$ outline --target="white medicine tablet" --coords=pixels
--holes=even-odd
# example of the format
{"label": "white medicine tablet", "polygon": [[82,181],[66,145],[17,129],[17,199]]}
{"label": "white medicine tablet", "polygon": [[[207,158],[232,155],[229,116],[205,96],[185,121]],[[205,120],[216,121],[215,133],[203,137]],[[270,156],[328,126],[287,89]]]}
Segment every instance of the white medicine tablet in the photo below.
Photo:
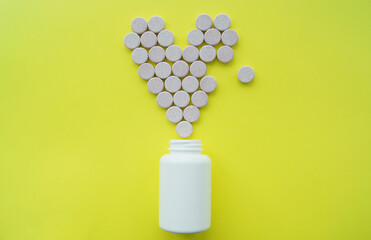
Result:
{"label": "white medicine tablet", "polygon": [[196,26],[199,30],[204,31],[205,31],[212,27],[212,19],[209,15],[205,14],[202,14],[198,16],[196,20]]}
{"label": "white medicine tablet", "polygon": [[169,76],[165,81],[165,89],[170,92],[173,93],[174,93],[180,90],[181,86],[181,81],[178,77],[174,76]]}
{"label": "white medicine tablet", "polygon": [[186,62],[191,63],[197,60],[199,56],[199,50],[194,46],[188,46],[184,48],[182,56],[183,56],[183,58]]}
{"label": "white medicine tablet", "polygon": [[214,22],[214,27],[220,31],[224,31],[228,29],[230,27],[231,23],[230,17],[228,15],[224,14],[219,14],[219,15],[215,17]]}
{"label": "white medicine tablet", "polygon": [[153,16],[155,17],[151,17],[148,22],[148,26],[149,30],[153,31],[154,33],[158,33],[164,29],[165,27],[165,23],[163,19],[159,16]]}
{"label": "white medicine tablet", "polygon": [[184,91],[181,90],[176,92],[173,97],[174,104],[179,107],[182,108],[186,107],[190,102],[190,97],[188,93]]}
{"label": "white medicine tablet", "polygon": [[193,130],[192,124],[187,121],[182,121],[178,123],[176,127],[176,131],[179,136],[183,138],[187,138],[188,137],[192,134]]}
{"label": "white medicine tablet", "polygon": [[193,93],[194,92],[198,89],[199,85],[199,83],[198,79],[193,76],[186,76],[182,81],[182,89],[187,92],[189,93]]}
{"label": "white medicine tablet", "polygon": [[145,19],[141,17],[136,17],[138,18],[134,18],[131,23],[131,28],[135,33],[140,34],[144,33],[147,29],[147,23]]}
{"label": "white medicine tablet", "polygon": [[148,80],[154,76],[154,68],[151,64],[147,63],[144,63],[140,65],[138,69],[138,73],[141,78],[145,80]]}
{"label": "white medicine tablet", "polygon": [[136,48],[139,47],[140,43],[140,39],[139,35],[133,32],[129,32],[124,38],[124,44],[128,49],[132,49],[131,50]]}
{"label": "white medicine tablet", "polygon": [[131,55],[133,61],[137,64],[143,64],[143,63],[147,62],[148,58],[148,53],[146,49],[139,47],[134,49]]}
{"label": "white medicine tablet", "polygon": [[191,100],[193,105],[194,105],[199,108],[205,107],[208,102],[208,98],[207,94],[203,91],[199,90],[192,94]]}
{"label": "white medicine tablet", "polygon": [[166,112],[166,116],[169,121],[173,123],[177,123],[181,121],[183,117],[183,113],[181,109],[180,108],[176,106],[171,106]]}
{"label": "white medicine tablet", "polygon": [[165,52],[163,48],[159,46],[153,46],[149,51],[149,58],[152,62],[157,63],[158,63],[164,60],[165,58]]}
{"label": "white medicine tablet", "polygon": [[172,32],[168,30],[162,30],[158,35],[158,41],[159,45],[164,46],[162,47],[167,47],[173,44],[174,42],[174,36]]}
{"label": "white medicine tablet", "polygon": [[172,105],[173,101],[173,97],[172,96],[169,92],[163,91],[164,92],[159,93],[156,98],[156,101],[159,107],[160,106],[162,108],[168,108]]}
{"label": "white medicine tablet", "polygon": [[142,46],[146,48],[150,48],[156,45],[157,43],[157,38],[154,32],[150,31],[145,31],[141,36],[141,42]]}
{"label": "white medicine tablet", "polygon": [[213,28],[208,30],[207,30],[205,34],[205,42],[206,44],[214,46],[220,43],[221,38],[221,34],[217,29]]}
{"label": "white medicine tablet", "polygon": [[222,33],[222,43],[225,45],[230,46],[234,46],[238,41],[238,35],[236,31],[232,29],[228,29]]}
{"label": "white medicine tablet", "polygon": [[180,47],[176,45],[172,45],[168,47],[167,47],[165,55],[166,55],[166,59],[170,61],[171,62],[175,62],[181,59],[182,55],[182,51]]}
{"label": "white medicine tablet", "polygon": [[242,66],[238,71],[237,75],[239,80],[244,83],[248,83],[252,81],[255,75],[255,73],[253,69],[251,67],[247,66]]}
{"label": "white medicine tablet", "polygon": [[191,75],[192,75],[197,78],[203,77],[206,73],[207,72],[207,68],[205,63],[201,61],[196,61],[192,63],[190,67],[190,71]]}
{"label": "white medicine tablet", "polygon": [[155,72],[156,76],[162,79],[164,79],[170,76],[171,74],[171,65],[166,62],[161,62],[157,64],[155,68]]}
{"label": "white medicine tablet", "polygon": [[204,45],[200,50],[200,59],[205,62],[211,62],[215,59],[217,54],[215,49],[214,47],[209,45]]}
{"label": "white medicine tablet", "polygon": [[181,60],[180,60],[178,61],[177,61],[173,64],[172,69],[173,74],[178,77],[184,77],[188,74],[189,70],[189,66],[188,65],[185,61]]}
{"label": "white medicine tablet", "polygon": [[213,92],[216,88],[217,87],[217,83],[214,77],[210,76],[206,76],[202,78],[200,82],[200,87],[204,92],[209,93]]}
{"label": "white medicine tablet", "polygon": [[190,31],[187,36],[187,40],[189,44],[194,46],[198,46],[202,44],[204,40],[204,33],[198,29],[194,29]]}
{"label": "white medicine tablet", "polygon": [[228,46],[223,46],[221,47],[220,47],[217,53],[217,57],[219,61],[223,63],[227,63],[231,61],[232,60],[234,56],[234,52],[232,48]]}
{"label": "white medicine tablet", "polygon": [[164,87],[163,79],[162,81],[159,77],[154,77],[150,79],[147,84],[147,87],[150,93],[151,92],[153,94],[157,94],[163,91]]}
{"label": "white medicine tablet", "polygon": [[200,116],[200,111],[196,106],[190,105],[185,108],[183,112],[183,116],[185,120],[192,123],[198,120]]}

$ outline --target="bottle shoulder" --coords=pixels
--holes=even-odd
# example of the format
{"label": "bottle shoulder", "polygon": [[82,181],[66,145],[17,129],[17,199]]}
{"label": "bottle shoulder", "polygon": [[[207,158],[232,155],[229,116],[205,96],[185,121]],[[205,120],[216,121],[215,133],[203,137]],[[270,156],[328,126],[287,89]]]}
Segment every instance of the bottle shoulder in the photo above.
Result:
{"label": "bottle shoulder", "polygon": [[161,157],[160,162],[173,162],[178,163],[183,162],[181,163],[188,162],[195,162],[204,163],[211,162],[211,160],[207,155],[203,154],[166,154]]}

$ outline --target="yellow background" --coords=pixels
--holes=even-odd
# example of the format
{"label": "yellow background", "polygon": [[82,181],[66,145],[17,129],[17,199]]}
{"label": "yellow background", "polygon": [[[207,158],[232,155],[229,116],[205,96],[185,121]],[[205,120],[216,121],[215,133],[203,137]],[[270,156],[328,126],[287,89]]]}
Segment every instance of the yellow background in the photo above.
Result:
{"label": "yellow background", "polygon": [[[371,239],[370,176],[370,106],[371,102],[370,45],[370,2],[366,0],[344,1],[244,1],[140,1],[17,0],[0,2],[0,240],[188,239],[232,240],[241,239],[303,240],[330,239]],[[122,42],[124,35],[130,31],[130,21],[139,15],[147,19],[154,15],[163,16],[168,30],[174,31],[176,44],[186,47],[186,34],[194,27],[195,16],[205,12],[214,17],[219,13],[229,14],[240,37],[233,62],[225,65],[217,62],[208,65],[208,73],[218,80],[218,89],[209,96],[209,103],[202,111],[191,139],[202,139],[204,151],[213,160],[212,227],[207,232],[190,235],[178,235],[165,232],[158,227],[158,161],[166,153],[170,139],[178,139],[174,125],[166,121],[165,112],[156,105],[155,97],[146,90],[146,82],[138,78],[137,67]],[[252,84],[241,84],[236,77],[237,70],[244,65],[251,65],[257,74]]]}

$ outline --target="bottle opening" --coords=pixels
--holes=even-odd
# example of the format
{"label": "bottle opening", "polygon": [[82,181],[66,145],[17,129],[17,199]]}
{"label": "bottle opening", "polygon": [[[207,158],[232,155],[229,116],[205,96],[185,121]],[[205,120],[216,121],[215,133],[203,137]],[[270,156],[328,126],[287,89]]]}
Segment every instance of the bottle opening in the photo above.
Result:
{"label": "bottle opening", "polygon": [[169,150],[172,151],[199,151],[204,150],[200,147],[202,146],[201,141],[202,140],[170,140],[170,146]]}

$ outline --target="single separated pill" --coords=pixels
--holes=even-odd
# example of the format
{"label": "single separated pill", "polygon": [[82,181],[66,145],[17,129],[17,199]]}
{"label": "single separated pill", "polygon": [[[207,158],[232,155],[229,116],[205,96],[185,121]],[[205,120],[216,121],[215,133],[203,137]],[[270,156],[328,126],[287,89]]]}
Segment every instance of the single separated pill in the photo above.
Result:
{"label": "single separated pill", "polygon": [[162,30],[158,35],[158,41],[159,45],[164,46],[162,47],[167,47],[173,44],[174,42],[174,36],[172,32],[168,30]]}
{"label": "single separated pill", "polygon": [[192,134],[193,130],[193,128],[192,124],[187,121],[182,121],[178,123],[176,127],[176,131],[179,136],[183,138],[187,138],[188,137]]}
{"label": "single separated pill", "polygon": [[152,32],[157,33],[161,31],[165,28],[165,23],[163,19],[159,16],[153,16],[155,17],[151,17],[148,22],[148,26],[149,30],[154,31]]}
{"label": "single separated pill", "polygon": [[206,76],[202,78],[200,82],[200,87],[204,92],[209,93],[213,92],[216,88],[217,87],[217,83],[214,77],[210,76]]}
{"label": "single separated pill", "polygon": [[156,99],[157,104],[162,108],[168,108],[172,105],[173,101],[173,97],[172,96],[169,92],[163,91],[164,92],[160,92],[157,96]]}
{"label": "single separated pill", "polygon": [[159,46],[153,46],[149,51],[149,58],[152,62],[157,63],[158,63],[164,60],[165,58],[165,52],[163,48]]}
{"label": "single separated pill", "polygon": [[176,92],[173,97],[174,104],[179,107],[182,108],[186,107],[190,102],[190,97],[188,93],[184,91],[181,90]]}
{"label": "single separated pill", "polygon": [[192,75],[197,78],[203,77],[206,74],[207,68],[205,63],[201,61],[196,61],[191,64],[190,69],[191,75]]}
{"label": "single separated pill", "polygon": [[147,87],[150,93],[151,92],[153,94],[157,94],[163,91],[164,87],[163,79],[162,81],[159,77],[154,77],[150,79],[147,84]]}
{"label": "single separated pill", "polygon": [[183,58],[186,62],[191,63],[197,60],[199,56],[199,50],[194,46],[188,46],[184,48],[183,53]]}
{"label": "single separated pill", "polygon": [[132,52],[131,57],[132,55],[132,60],[137,64],[142,64],[146,62],[147,62],[148,58],[148,53],[146,49],[139,47],[140,48],[135,48]]}
{"label": "single separated pill", "polygon": [[124,38],[124,44],[128,49],[132,49],[131,50],[136,48],[139,47],[140,43],[140,38],[138,34],[133,32],[129,32]]}
{"label": "single separated pill", "polygon": [[216,16],[214,20],[214,27],[220,31],[224,31],[228,29],[230,27],[231,23],[230,17],[228,15],[224,14],[220,14]]}
{"label": "single separated pill", "polygon": [[154,68],[151,64],[147,63],[144,63],[140,65],[138,69],[138,73],[141,78],[145,80],[148,80],[154,76]]}
{"label": "single separated pill", "polygon": [[131,28],[135,33],[140,34],[144,33],[147,29],[147,23],[145,19],[141,17],[136,17],[138,18],[134,18],[131,23]]}
{"label": "single separated pill", "polygon": [[240,81],[244,83],[248,83],[252,81],[255,75],[254,71],[251,67],[247,66],[242,66],[238,71],[237,76]]}
{"label": "single separated pill", "polygon": [[193,76],[186,76],[182,81],[182,89],[189,93],[193,93],[194,92],[198,89],[199,85],[199,83],[198,79]]}
{"label": "single separated pill", "polygon": [[196,26],[199,30],[204,31],[205,31],[212,27],[212,19],[209,15],[205,14],[202,14],[198,16],[196,20]]}
{"label": "single separated pill", "polygon": [[221,47],[220,47],[217,53],[217,57],[219,61],[223,63],[227,63],[231,61],[232,60],[234,56],[234,52],[232,48],[228,46],[223,46]]}
{"label": "single separated pill", "polygon": [[198,29],[194,29],[190,31],[187,36],[187,40],[189,44],[194,46],[198,46],[202,44],[204,40],[204,33]]}
{"label": "single separated pill", "polygon": [[150,48],[156,45],[157,43],[157,38],[155,34],[151,31],[145,31],[141,36],[141,42],[142,46],[146,48]]}
{"label": "single separated pill", "polygon": [[174,93],[180,90],[181,86],[181,81],[178,77],[174,76],[169,76],[165,81],[165,89],[170,92],[173,93]]}
{"label": "single separated pill", "polygon": [[238,41],[238,35],[236,31],[232,29],[228,29],[222,33],[222,43],[225,45],[230,46],[234,46]]}
{"label": "single separated pill", "polygon": [[192,123],[198,120],[200,116],[200,112],[198,108],[196,106],[190,105],[185,108],[183,112],[183,116],[185,120]]}
{"label": "single separated pill", "polygon": [[171,65],[166,62],[161,62],[157,64],[155,68],[155,72],[156,76],[162,79],[164,79],[170,76],[171,74]]}
{"label": "single separated pill", "polygon": [[188,65],[185,61],[179,60],[174,63],[172,67],[173,74],[178,77],[184,77],[188,74],[189,70],[189,66]]}
{"label": "single separated pill", "polygon": [[208,95],[203,91],[199,90],[192,94],[191,100],[193,105],[194,105],[199,108],[205,107],[208,102]]}
{"label": "single separated pill", "polygon": [[217,54],[216,51],[214,47],[209,45],[204,45],[200,50],[200,59],[205,62],[211,62],[215,59]]}
{"label": "single separated pill", "polygon": [[205,34],[205,40],[206,44],[214,46],[220,43],[221,38],[221,34],[217,29],[213,28],[208,30],[207,30]]}
{"label": "single separated pill", "polygon": [[169,121],[173,123],[177,123],[181,121],[183,117],[183,113],[181,109],[180,108],[176,106],[171,106],[166,112],[166,116]]}
{"label": "single separated pill", "polygon": [[165,54],[167,59],[172,62],[175,62],[181,59],[182,55],[182,51],[180,47],[176,45],[172,45],[168,47],[167,46],[166,52]]}

